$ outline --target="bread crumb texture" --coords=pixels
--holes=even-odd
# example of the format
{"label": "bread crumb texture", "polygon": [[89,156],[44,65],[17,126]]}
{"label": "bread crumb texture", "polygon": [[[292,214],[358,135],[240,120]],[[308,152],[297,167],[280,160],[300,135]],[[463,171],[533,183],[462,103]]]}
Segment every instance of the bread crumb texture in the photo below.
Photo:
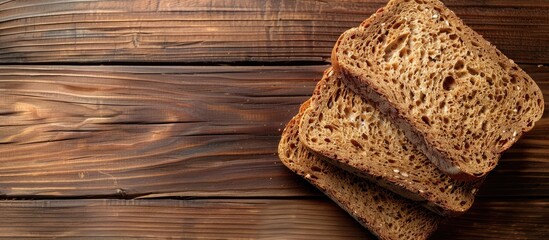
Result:
{"label": "bread crumb texture", "polygon": [[287,126],[283,133],[279,146],[279,157],[287,167],[314,185],[367,228],[381,239],[425,239],[436,230],[440,217],[409,200],[400,197],[374,184],[327,163],[303,145],[299,139],[299,132],[298,123],[302,114],[298,114]]}
{"label": "bread crumb texture", "polygon": [[495,167],[501,153],[518,140],[522,133],[531,129],[536,121],[541,118],[544,106],[543,96],[539,88],[531,78],[511,60],[467,26],[451,11],[440,2],[435,0],[396,0],[390,2],[385,8],[363,23],[361,27],[349,30],[341,36],[334,54],[342,71],[357,77],[361,82],[357,85],[369,87],[378,93],[395,108],[397,112],[419,132],[421,132],[428,145],[444,155],[459,170],[475,176],[482,176]]}
{"label": "bread crumb texture", "polygon": [[340,74],[328,74],[319,83],[311,99],[310,107],[305,110],[300,125],[300,138],[307,147],[327,157],[336,164],[359,175],[364,176],[381,183],[397,193],[415,200],[427,200],[438,206],[449,214],[460,214],[471,208],[476,193],[471,190],[479,186],[480,182],[471,183],[455,180],[442,172],[434,165],[407,139],[402,131],[377,110],[371,102],[362,98],[344,85]]}

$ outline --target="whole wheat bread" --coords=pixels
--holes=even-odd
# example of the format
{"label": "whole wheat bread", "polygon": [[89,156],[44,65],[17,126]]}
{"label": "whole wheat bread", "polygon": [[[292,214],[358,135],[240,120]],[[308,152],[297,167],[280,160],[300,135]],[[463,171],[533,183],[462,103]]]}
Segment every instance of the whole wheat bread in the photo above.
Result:
{"label": "whole wheat bread", "polygon": [[332,63],[337,71],[343,73],[346,84],[365,97],[375,102],[377,107],[404,131],[407,137],[425,153],[429,159],[443,171],[455,178],[469,180],[482,177],[495,167],[502,152],[516,142],[523,133],[533,128],[535,122],[541,118],[544,107],[542,92],[532,79],[516,64],[461,21],[454,13],[437,0],[391,0],[386,7],[379,10],[359,27],[348,30],[338,39],[332,54]]}
{"label": "whole wheat bread", "polygon": [[316,152],[327,157],[329,161],[351,172],[376,182],[400,195],[416,201],[423,201],[427,207],[442,215],[459,215],[469,209],[473,203],[480,182],[471,183],[455,180],[443,173],[434,165],[406,138],[403,132],[383,115],[368,101],[364,99],[343,84],[341,76],[329,69],[317,86],[311,99],[310,107],[305,110],[300,125],[300,139],[307,147]]}
{"label": "whole wheat bread", "polygon": [[289,122],[283,132],[278,149],[279,156],[283,163],[291,170],[304,178],[323,192],[358,221],[381,239],[425,239],[436,229],[441,218],[411,201],[400,197],[376,185],[327,163],[305,147],[299,140],[299,133],[298,124],[301,117],[301,113],[308,103],[305,103],[300,113]]}

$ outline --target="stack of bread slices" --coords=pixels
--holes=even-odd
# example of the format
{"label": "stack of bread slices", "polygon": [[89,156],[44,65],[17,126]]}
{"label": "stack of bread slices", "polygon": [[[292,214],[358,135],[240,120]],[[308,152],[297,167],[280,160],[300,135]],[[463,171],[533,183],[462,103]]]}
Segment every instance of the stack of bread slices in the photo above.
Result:
{"label": "stack of bread slices", "polygon": [[278,150],[280,158],[286,166],[312,183],[373,233],[382,239],[425,239],[435,230],[442,219],[464,213],[472,206],[476,194],[485,177],[496,165],[502,152],[512,146],[524,132],[530,131],[543,114],[543,96],[538,86],[523,70],[465,24],[438,0],[391,0],[386,7],[379,10],[359,26],[343,33],[335,44],[332,54],[332,66],[325,71],[311,98],[302,105],[300,111],[287,125],[283,133]]}

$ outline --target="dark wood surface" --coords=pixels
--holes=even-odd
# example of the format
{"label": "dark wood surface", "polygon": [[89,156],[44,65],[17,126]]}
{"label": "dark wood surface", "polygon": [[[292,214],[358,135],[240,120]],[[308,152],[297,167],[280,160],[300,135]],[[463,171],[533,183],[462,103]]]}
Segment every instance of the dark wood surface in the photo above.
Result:
{"label": "dark wood surface", "polygon": [[[64,238],[104,238],[117,239],[121,236],[128,238],[202,238],[225,239],[229,238],[262,239],[376,239],[342,210],[327,199],[204,199],[182,200],[167,199],[141,200],[88,199],[75,201],[63,200],[38,200],[0,201],[0,224],[4,231],[0,231],[0,238],[30,237]],[[536,199],[510,199],[502,200],[487,198],[481,198],[467,215],[443,223],[432,239],[542,239],[547,236],[548,198]]]}
{"label": "dark wood surface", "polygon": [[[358,24],[376,10],[386,4],[387,0],[347,0],[331,1],[309,0],[214,0],[210,1],[184,0],[136,0],[129,4],[111,0],[94,1],[86,0],[68,0],[64,1],[44,0],[8,1],[4,0],[0,6],[0,61],[15,63],[44,62],[110,62],[114,61],[139,62],[170,62],[295,61],[324,61],[328,59],[334,42],[343,31]],[[543,0],[526,1],[522,0],[448,0],[444,2],[468,24],[497,46],[507,55],[519,63],[549,63],[549,53],[547,49],[549,42],[548,13],[549,1]]]}
{"label": "dark wood surface", "polygon": [[[296,113],[300,103],[308,98],[327,65],[332,44],[344,30],[355,26],[386,1],[159,1],[104,1],[0,0],[0,199],[0,238],[55,238],[216,238],[367,239],[372,237],[333,203],[282,165],[275,154],[284,124]],[[463,216],[446,222],[435,235],[433,239],[541,239],[549,235],[549,114],[545,113],[534,129],[508,151],[486,181],[472,210]],[[542,65],[549,63],[549,2],[508,0],[476,1],[444,1],[469,24],[517,62],[539,85],[549,106],[549,68]]]}

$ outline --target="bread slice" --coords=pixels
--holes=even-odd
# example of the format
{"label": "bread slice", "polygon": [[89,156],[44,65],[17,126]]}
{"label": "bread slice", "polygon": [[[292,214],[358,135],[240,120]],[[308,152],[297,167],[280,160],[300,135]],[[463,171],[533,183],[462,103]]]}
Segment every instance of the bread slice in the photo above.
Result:
{"label": "bread slice", "polygon": [[332,54],[332,62],[337,71],[342,73],[347,84],[360,94],[376,103],[377,107],[401,128],[412,142],[420,147],[427,157],[443,171],[457,179],[469,180],[483,177],[496,166],[502,152],[516,142],[523,133],[533,128],[535,122],[541,118],[544,108],[542,92],[533,80],[511,60],[461,21],[454,13],[437,0],[391,0],[386,7],[379,10],[359,27],[348,30],[339,37]]}
{"label": "bread slice", "polygon": [[435,231],[441,218],[411,201],[400,197],[376,185],[366,181],[325,162],[312,152],[307,149],[299,140],[298,125],[302,113],[298,113],[287,125],[283,133],[278,149],[279,156],[283,163],[291,170],[304,178],[323,192],[364,226],[381,239],[426,239],[431,233]]}
{"label": "bread slice", "polygon": [[363,99],[344,84],[340,75],[329,69],[317,86],[311,99],[310,107],[304,111],[300,127],[300,139],[307,147],[316,152],[327,157],[328,161],[346,170],[376,182],[400,195],[416,201],[424,201],[425,206],[442,215],[460,215],[469,209],[473,203],[480,181],[474,183],[455,180],[443,173],[434,165],[405,136],[403,132],[383,115],[368,101]]}

